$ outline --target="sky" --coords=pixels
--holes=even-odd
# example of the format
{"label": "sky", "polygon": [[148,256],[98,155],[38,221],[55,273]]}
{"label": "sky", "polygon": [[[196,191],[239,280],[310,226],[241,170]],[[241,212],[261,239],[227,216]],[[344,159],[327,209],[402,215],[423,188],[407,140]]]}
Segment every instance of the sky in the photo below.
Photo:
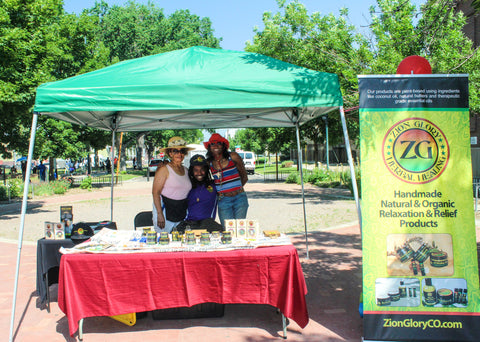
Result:
{"label": "sky", "polygon": [[[252,41],[255,27],[263,29],[262,18],[264,12],[278,13],[278,6],[276,0],[244,0],[240,1],[218,0],[149,0],[156,6],[163,9],[164,15],[169,15],[180,9],[187,9],[193,14],[203,17],[210,17],[214,31],[214,36],[224,38],[220,45],[224,49],[243,51],[247,41]],[[319,12],[323,15],[332,13],[338,17],[340,13],[340,9],[344,7],[349,9],[349,23],[364,31],[370,20],[369,7],[376,4],[376,0],[300,0],[310,13]],[[81,13],[83,9],[93,7],[95,0],[64,0],[64,8],[67,13]],[[125,5],[128,0],[105,0],[110,5]],[[427,0],[413,0],[412,2],[418,6]],[[147,4],[148,0],[136,0],[137,3]]]}

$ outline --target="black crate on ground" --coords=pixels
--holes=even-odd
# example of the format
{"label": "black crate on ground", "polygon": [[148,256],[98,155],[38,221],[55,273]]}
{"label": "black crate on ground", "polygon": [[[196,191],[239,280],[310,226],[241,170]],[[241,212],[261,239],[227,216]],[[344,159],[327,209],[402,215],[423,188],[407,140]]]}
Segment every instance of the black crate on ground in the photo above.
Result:
{"label": "black crate on ground", "polygon": [[182,307],[165,309],[161,309],[152,311],[152,317],[154,320],[175,319],[201,318],[214,317],[223,317],[224,314],[225,304],[211,303],[203,303],[189,307]]}

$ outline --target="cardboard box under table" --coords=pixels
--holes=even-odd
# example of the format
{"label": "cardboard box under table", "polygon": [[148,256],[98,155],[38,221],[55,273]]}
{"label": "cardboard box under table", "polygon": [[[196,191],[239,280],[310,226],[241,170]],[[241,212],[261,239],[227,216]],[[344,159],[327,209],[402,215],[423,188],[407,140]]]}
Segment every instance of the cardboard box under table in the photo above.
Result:
{"label": "cardboard box under table", "polygon": [[[194,252],[137,253],[125,254],[66,254],[61,258],[58,305],[66,315],[69,323],[69,331],[72,336],[79,328],[79,321],[86,317],[107,316],[172,308],[189,307],[204,303],[233,304],[267,304],[277,308],[286,316],[303,328],[309,321],[305,297],[307,290],[296,248],[292,245],[202,253]],[[83,333],[80,326],[79,337]]]}

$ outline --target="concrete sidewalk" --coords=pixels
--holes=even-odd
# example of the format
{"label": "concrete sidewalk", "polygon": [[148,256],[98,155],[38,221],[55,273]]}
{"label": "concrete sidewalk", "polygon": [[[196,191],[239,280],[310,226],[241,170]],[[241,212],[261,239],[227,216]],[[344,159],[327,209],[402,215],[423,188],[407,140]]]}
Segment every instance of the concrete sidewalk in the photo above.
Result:
{"label": "concrete sidewalk", "polygon": [[[288,327],[288,341],[360,341],[362,334],[362,321],[358,313],[358,300],[361,289],[361,245],[358,225],[345,228],[308,234],[310,259],[305,259],[305,245],[304,236],[298,235],[292,236],[292,241],[298,249],[308,288],[307,302],[310,319],[309,323],[303,330],[293,321]],[[282,328],[281,317],[273,307],[261,305],[226,305],[224,318],[187,319],[183,320],[153,320],[151,315],[138,321],[135,326],[130,327],[107,317],[86,318],[84,322],[84,342],[108,341],[160,341],[165,342],[188,341],[217,341],[248,342],[282,340]],[[36,245],[24,244],[21,253],[21,262],[14,330],[14,342],[28,342],[40,339],[46,341],[76,341],[78,336],[70,337],[68,331],[68,322],[66,316],[59,310],[57,302],[57,285],[51,285],[50,290],[52,303],[50,313],[40,305],[36,290]],[[0,264],[0,312],[2,313],[0,323],[0,341],[7,341],[9,336],[16,260],[18,248],[14,242],[0,242],[2,253]]]}

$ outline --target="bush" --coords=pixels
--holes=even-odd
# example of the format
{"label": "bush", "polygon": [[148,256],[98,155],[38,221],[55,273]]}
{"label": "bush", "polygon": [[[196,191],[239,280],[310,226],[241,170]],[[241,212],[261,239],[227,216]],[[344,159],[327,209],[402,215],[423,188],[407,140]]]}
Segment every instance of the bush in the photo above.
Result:
{"label": "bush", "polygon": [[80,186],[81,189],[89,189],[89,191],[92,187],[92,178],[93,177],[89,176],[85,178],[83,178],[81,183]]}
{"label": "bush", "polygon": [[20,178],[16,178],[18,179],[12,179],[8,181],[10,194],[10,198],[21,197],[23,196],[23,180]]}
{"label": "bush", "polygon": [[287,183],[294,184],[292,183],[300,184],[300,177],[298,173],[293,172],[289,174],[285,182]]}
{"label": "bush", "polygon": [[56,181],[49,183],[51,184],[52,192],[55,194],[65,194],[70,186],[70,184],[68,181],[64,180],[59,180],[61,181]]}
{"label": "bush", "polygon": [[[346,186],[347,186],[353,196],[354,195],[353,188],[353,184],[350,173],[350,170],[345,170],[347,171],[343,171],[340,175],[341,179],[341,182]],[[361,197],[361,176],[359,168],[355,168],[355,176],[357,185],[358,195],[360,199]]]}
{"label": "bush", "polygon": [[265,157],[258,157],[256,161],[256,165],[262,165],[266,163],[267,158]]}
{"label": "bush", "polygon": [[6,187],[4,186],[0,186],[0,201],[4,201],[8,200],[8,191]]}
{"label": "bush", "polygon": [[34,185],[34,195],[37,196],[49,196],[53,194],[53,189],[50,183],[42,182],[41,182]]}
{"label": "bush", "polygon": [[315,169],[310,173],[306,173],[305,177],[304,175],[305,182],[310,182],[308,183],[316,184],[320,182],[324,182],[333,181],[335,178],[335,173],[331,171],[328,171],[320,169]]}

